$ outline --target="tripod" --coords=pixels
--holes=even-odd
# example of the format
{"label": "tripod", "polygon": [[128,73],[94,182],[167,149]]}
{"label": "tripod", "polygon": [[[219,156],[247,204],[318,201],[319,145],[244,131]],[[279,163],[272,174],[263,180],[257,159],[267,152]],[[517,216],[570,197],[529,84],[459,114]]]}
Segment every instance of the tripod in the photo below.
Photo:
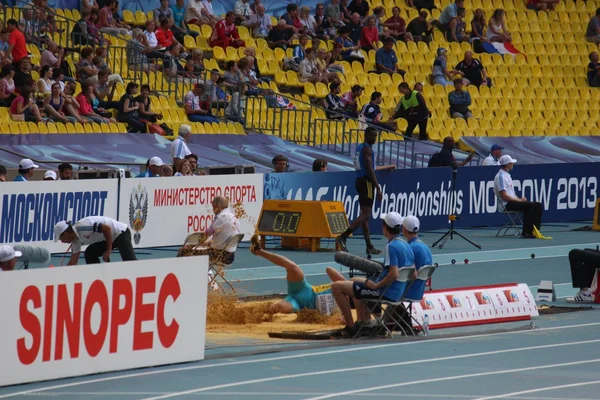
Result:
{"label": "tripod", "polygon": [[455,235],[463,239],[472,245],[481,250],[481,246],[472,241],[454,229],[454,223],[456,219],[461,217],[456,215],[456,198],[455,194],[456,190],[456,186],[457,168],[454,166],[452,176],[452,187],[450,192],[452,197],[450,198],[451,204],[451,211],[448,217],[450,222],[450,229],[440,238],[434,243],[433,243],[432,247],[436,247],[439,242],[439,249],[443,248],[448,239],[453,240],[453,236]]}

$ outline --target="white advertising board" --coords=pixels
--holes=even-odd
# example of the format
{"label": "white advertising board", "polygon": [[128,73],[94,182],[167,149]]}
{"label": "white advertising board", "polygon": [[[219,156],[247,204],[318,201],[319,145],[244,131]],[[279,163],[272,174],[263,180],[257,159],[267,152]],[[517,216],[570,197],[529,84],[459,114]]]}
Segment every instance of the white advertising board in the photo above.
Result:
{"label": "white advertising board", "polygon": [[2,272],[0,282],[0,318],[2,325],[0,332],[0,386],[127,369],[199,360],[204,359],[207,292],[208,256],[149,260],[82,266]]}
{"label": "white advertising board", "polygon": [[60,243],[54,243],[54,236],[53,229],[56,222],[63,220],[75,222],[84,217],[97,215],[117,218],[118,179],[104,179],[102,180],[44,181],[26,182],[8,182],[2,184],[2,191],[0,195],[0,244],[41,246],[54,253],[67,251],[67,245]]}
{"label": "white advertising board", "polygon": [[121,181],[119,220],[129,225],[133,235],[134,247],[147,247],[181,245],[189,233],[204,231],[211,226],[214,215],[211,202],[215,196],[222,196],[229,199],[230,207],[240,222],[241,231],[246,234],[246,240],[254,233],[263,202],[263,174],[258,174],[195,177],[175,177],[167,179],[149,178],[126,179]]}

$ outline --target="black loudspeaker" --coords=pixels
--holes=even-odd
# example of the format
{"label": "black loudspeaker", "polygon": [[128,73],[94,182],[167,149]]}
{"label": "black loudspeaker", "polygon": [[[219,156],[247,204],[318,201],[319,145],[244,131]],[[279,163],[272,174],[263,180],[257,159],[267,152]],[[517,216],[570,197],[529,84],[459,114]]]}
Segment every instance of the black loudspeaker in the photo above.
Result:
{"label": "black loudspeaker", "polygon": [[75,179],[97,179],[122,178],[130,178],[132,177],[130,169],[82,169],[75,172]]}
{"label": "black loudspeaker", "polygon": [[222,175],[243,174],[251,174],[255,173],[255,167],[252,165],[233,165],[229,166],[212,166],[204,168],[205,175]]}

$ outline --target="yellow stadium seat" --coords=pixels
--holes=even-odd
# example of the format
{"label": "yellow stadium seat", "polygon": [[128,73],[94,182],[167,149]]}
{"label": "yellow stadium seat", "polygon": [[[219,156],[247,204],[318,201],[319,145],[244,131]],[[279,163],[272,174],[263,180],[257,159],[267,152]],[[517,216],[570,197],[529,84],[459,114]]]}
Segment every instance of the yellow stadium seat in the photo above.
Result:
{"label": "yellow stadium seat", "polygon": [[317,97],[320,98],[325,98],[329,92],[328,88],[327,87],[324,83],[318,82],[316,85],[316,89]]}
{"label": "yellow stadium seat", "polygon": [[310,97],[316,98],[317,96],[317,92],[315,86],[311,82],[307,82],[304,86],[304,93]]}
{"label": "yellow stadium seat", "polygon": [[201,28],[201,34],[204,38],[209,39],[212,35],[212,28],[208,25],[202,25]]}
{"label": "yellow stadium seat", "polygon": [[125,9],[122,10],[123,21],[129,25],[135,25],[135,17],[132,11]]}
{"label": "yellow stadium seat", "polygon": [[224,49],[222,47],[216,46],[212,48],[213,52],[213,55],[214,59],[220,62],[226,62],[227,60],[227,56]]}
{"label": "yellow stadium seat", "polygon": [[193,37],[188,35],[187,34],[184,38],[184,47],[189,50],[193,49],[197,47],[197,45]]}
{"label": "yellow stadium seat", "polygon": [[[202,49],[203,51],[207,51],[211,49],[211,48],[208,42],[207,38],[201,36],[197,36],[196,39],[196,47]],[[189,26],[193,26],[195,25],[191,25]]]}
{"label": "yellow stadium seat", "polygon": [[236,49],[235,48],[230,46],[226,48],[226,53],[227,61],[238,61],[240,57]]}

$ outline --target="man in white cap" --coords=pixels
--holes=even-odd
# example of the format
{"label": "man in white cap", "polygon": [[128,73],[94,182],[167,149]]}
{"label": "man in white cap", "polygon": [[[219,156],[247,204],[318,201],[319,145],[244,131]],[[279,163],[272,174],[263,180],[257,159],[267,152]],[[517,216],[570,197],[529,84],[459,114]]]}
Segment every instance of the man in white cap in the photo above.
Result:
{"label": "man in white cap", "polygon": [[512,179],[510,172],[517,161],[508,155],[504,155],[499,159],[500,169],[494,180],[494,191],[499,198],[498,207],[500,211],[505,210],[523,212],[523,227],[522,238],[535,238],[533,231],[534,226],[539,230],[541,226],[541,222],[543,209],[542,204],[538,202],[530,202],[524,197],[517,197],[514,188]]}
{"label": "man in white cap", "polygon": [[489,156],[485,158],[482,164],[484,166],[499,166],[500,164],[499,160],[502,156],[502,151],[504,148],[497,144],[493,144],[491,147]]}
{"label": "man in white cap", "polygon": [[170,151],[170,154],[174,164],[175,164],[178,159],[182,160],[191,153],[187,145],[191,134],[191,128],[188,124],[184,124],[179,127],[178,136],[172,143]]}
{"label": "man in white cap", "polygon": [[57,173],[51,170],[47,170],[44,176],[44,181],[53,181],[57,180]]}
{"label": "man in white cap", "polygon": [[150,177],[162,177],[162,168],[164,164],[161,158],[156,156],[148,159],[148,165],[146,171],[136,176],[137,178]]}
{"label": "man in white cap", "polygon": [[85,259],[87,264],[95,264],[100,263],[100,257],[106,262],[110,262],[110,256],[113,249],[118,249],[123,261],[137,260],[131,242],[131,233],[127,225],[111,218],[99,216],[91,216],[79,220],[74,226],[70,222],[64,221],[58,222],[54,228],[54,240],[56,243],[59,239],[62,243],[71,243],[72,249],[72,255],[69,261],[68,265],[76,265],[78,262],[82,246],[88,245],[84,253]]}
{"label": "man in white cap", "polygon": [[16,263],[16,259],[22,256],[22,253],[18,251],[15,251],[13,247],[9,245],[0,246],[0,271],[10,271],[14,270]]}
{"label": "man in white cap", "polygon": [[[428,246],[419,239],[418,234],[420,227],[420,220],[415,216],[408,216],[403,219],[402,226],[402,232],[414,254],[415,268],[417,272],[421,267],[431,265],[433,265],[432,254]],[[413,299],[419,299],[422,297],[425,287],[425,282],[421,281],[415,281],[407,292],[407,297]],[[416,278],[416,271],[413,277],[413,279]]]}
{"label": "man in white cap", "polygon": [[345,321],[344,336],[353,337],[358,329],[353,319],[349,299],[353,298],[357,314],[357,322],[364,322],[368,316],[364,304],[359,300],[364,299],[379,299],[383,293],[385,299],[392,301],[398,301],[403,294],[400,282],[397,281],[399,268],[414,266],[415,261],[413,252],[408,244],[398,236],[402,233],[403,218],[396,212],[381,215],[383,226],[383,234],[388,241],[384,251],[384,267],[382,272],[375,280],[337,281],[332,284],[332,293]]}
{"label": "man in white cap", "polygon": [[26,158],[21,160],[19,164],[19,171],[18,169],[19,174],[15,177],[14,181],[21,182],[28,181],[34,174],[35,169],[40,167],[34,163],[31,159]]}

